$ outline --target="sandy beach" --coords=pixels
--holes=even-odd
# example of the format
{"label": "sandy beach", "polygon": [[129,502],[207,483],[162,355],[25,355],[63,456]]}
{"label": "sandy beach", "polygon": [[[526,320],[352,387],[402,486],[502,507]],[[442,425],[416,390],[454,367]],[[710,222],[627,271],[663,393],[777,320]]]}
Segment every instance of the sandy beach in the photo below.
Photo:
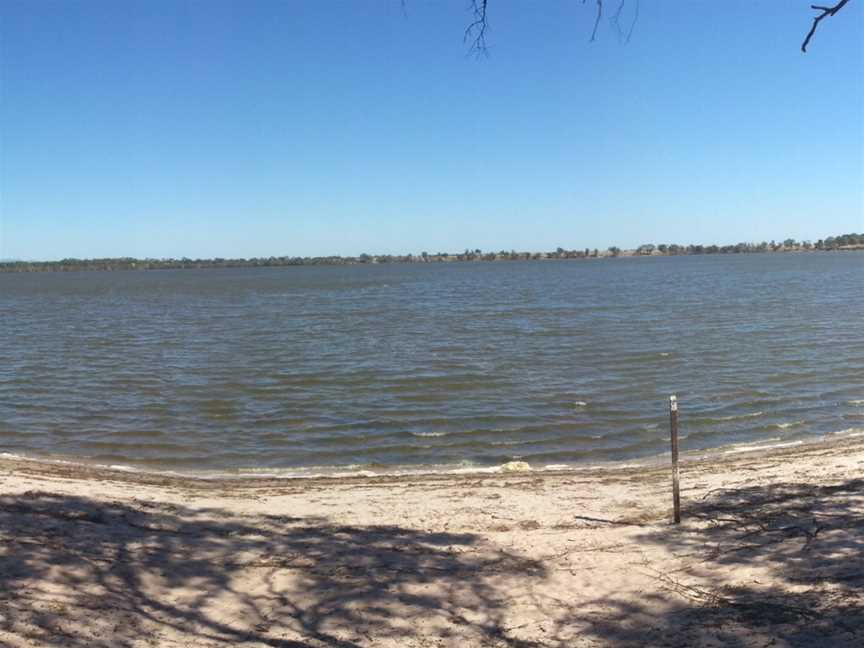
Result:
{"label": "sandy beach", "polygon": [[589,468],[558,472],[288,480],[265,479],[204,480],[6,459],[0,462],[0,645],[14,647],[270,646],[274,647],[609,646],[864,646],[864,438],[847,438],[765,451],[722,455],[685,463],[682,468],[683,524],[670,524],[670,471],[659,462],[641,467]]}

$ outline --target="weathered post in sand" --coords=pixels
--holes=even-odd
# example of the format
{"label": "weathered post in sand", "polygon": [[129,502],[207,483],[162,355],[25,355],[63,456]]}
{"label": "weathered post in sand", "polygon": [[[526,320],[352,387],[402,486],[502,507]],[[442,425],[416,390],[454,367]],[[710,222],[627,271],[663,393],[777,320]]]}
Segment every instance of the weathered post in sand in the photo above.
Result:
{"label": "weathered post in sand", "polygon": [[673,483],[673,498],[674,520],[676,524],[680,523],[680,504],[679,481],[678,454],[678,405],[676,395],[670,395],[670,420],[671,442],[672,473]]}

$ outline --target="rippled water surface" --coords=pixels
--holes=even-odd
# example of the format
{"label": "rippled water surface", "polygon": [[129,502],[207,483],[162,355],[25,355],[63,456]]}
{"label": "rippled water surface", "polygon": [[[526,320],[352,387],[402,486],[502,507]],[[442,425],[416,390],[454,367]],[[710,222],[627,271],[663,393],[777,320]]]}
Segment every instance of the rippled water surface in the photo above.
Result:
{"label": "rippled water surface", "polygon": [[356,466],[494,465],[519,458],[536,466],[639,457],[664,452],[668,442],[666,398],[675,391],[681,402],[682,446],[691,450],[741,443],[774,444],[830,433],[864,431],[864,253],[816,253],[574,261],[12,275],[0,276],[0,452],[40,456],[71,456],[105,463],[187,470]]}

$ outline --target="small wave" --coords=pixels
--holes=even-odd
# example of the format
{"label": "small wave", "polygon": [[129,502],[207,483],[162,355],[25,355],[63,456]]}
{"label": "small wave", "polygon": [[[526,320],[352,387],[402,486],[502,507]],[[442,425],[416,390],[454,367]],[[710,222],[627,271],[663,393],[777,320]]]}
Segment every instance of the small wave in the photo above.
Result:
{"label": "small wave", "polygon": [[573,404],[574,407],[586,407],[588,403],[584,401],[575,401]]}
{"label": "small wave", "polygon": [[481,468],[474,466],[449,470],[444,474],[488,473],[486,474],[492,474],[518,472],[530,472],[532,469],[529,464],[523,461],[515,460],[500,465],[485,468]]}
{"label": "small wave", "polygon": [[[15,453],[1,452],[0,459],[31,462],[39,464],[59,465],[68,466],[76,466],[84,468],[93,468],[108,469],[113,471],[135,473],[143,473],[147,471],[129,465],[121,464],[107,464],[46,457],[39,457],[16,454]],[[180,474],[170,471],[157,471],[163,474]]]}
{"label": "small wave", "polygon": [[478,467],[474,467],[456,468],[442,471],[442,474],[449,475],[478,474],[496,474],[502,472],[499,466],[490,467]]}
{"label": "small wave", "polygon": [[114,464],[106,466],[111,470],[123,472],[130,472],[132,473],[141,472],[141,471],[131,466]]}
{"label": "small wave", "polygon": [[860,399],[858,400],[852,400],[848,401],[848,404],[855,406],[864,406],[864,399]]}
{"label": "small wave", "polygon": [[864,436],[864,428],[856,427],[845,428],[845,429],[827,433],[833,436],[855,437]]}
{"label": "small wave", "polygon": [[806,422],[802,420],[788,422],[784,423],[774,424],[773,423],[771,427],[779,429],[786,429],[797,426],[802,425]]}
{"label": "small wave", "polygon": [[803,441],[794,441],[794,442],[770,444],[758,445],[749,445],[732,448],[724,451],[724,454],[729,454],[746,452],[781,448],[798,446],[803,444]]}
{"label": "small wave", "polygon": [[440,437],[447,436],[450,434],[447,432],[411,432],[410,435],[417,437]]}
{"label": "small wave", "polygon": [[356,477],[373,477],[377,476],[377,473],[367,470],[358,470],[360,471],[342,472],[336,472],[329,476],[337,478]]}
{"label": "small wave", "polygon": [[159,430],[116,430],[108,433],[108,436],[112,437],[129,438],[138,438],[142,437],[147,438],[164,436],[164,432]]}
{"label": "small wave", "polygon": [[756,412],[739,415],[731,415],[727,417],[722,417],[721,420],[732,420],[742,418],[755,418],[761,416],[765,413],[762,411],[758,411]]}
{"label": "small wave", "polygon": [[710,419],[716,421],[730,421],[739,419],[754,418],[764,415],[764,411],[757,411],[757,412],[735,415],[724,416]]}

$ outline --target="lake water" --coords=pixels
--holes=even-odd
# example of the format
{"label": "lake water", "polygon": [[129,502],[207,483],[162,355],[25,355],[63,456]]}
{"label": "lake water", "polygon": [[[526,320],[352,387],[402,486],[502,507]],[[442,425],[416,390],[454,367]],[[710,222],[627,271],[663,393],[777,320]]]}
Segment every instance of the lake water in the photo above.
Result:
{"label": "lake water", "polygon": [[778,254],[567,261],[136,272],[91,272],[0,276],[0,452],[172,470],[313,470],[336,466],[381,471],[404,467],[492,466],[519,459],[535,467],[645,457],[668,450],[668,395],[679,394],[683,449],[696,450],[741,444],[774,445],[828,434],[864,432],[864,253]]}

